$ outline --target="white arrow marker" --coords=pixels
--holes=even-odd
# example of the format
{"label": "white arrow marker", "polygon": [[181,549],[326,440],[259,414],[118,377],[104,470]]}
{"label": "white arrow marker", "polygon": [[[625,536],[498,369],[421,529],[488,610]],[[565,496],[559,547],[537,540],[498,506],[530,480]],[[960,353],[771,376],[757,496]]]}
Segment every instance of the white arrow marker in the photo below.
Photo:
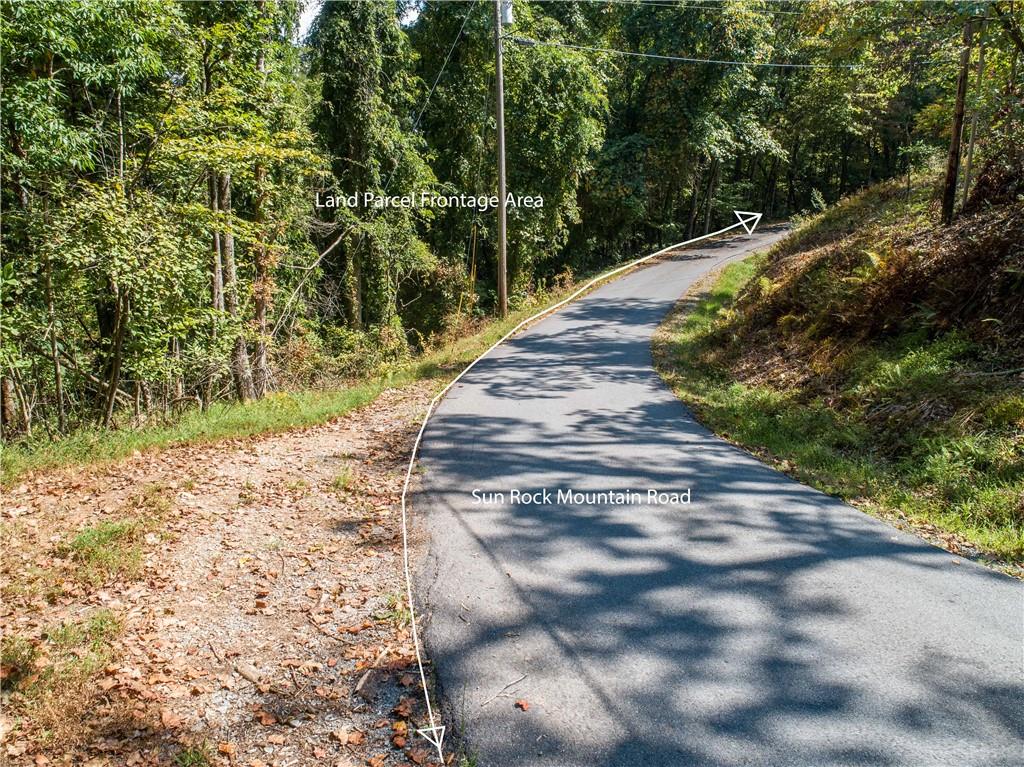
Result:
{"label": "white arrow marker", "polygon": [[743,211],[734,211],[740,223],[748,234],[751,234],[756,227],[762,217],[762,213],[755,213]]}
{"label": "white arrow marker", "polygon": [[421,735],[436,747],[440,761],[444,763],[443,741],[446,727],[437,723],[431,702],[422,658],[414,605],[408,539],[407,496],[416,459],[426,426],[437,405],[447,392],[481,360],[497,347],[528,324],[562,307],[593,287],[597,283],[671,251],[742,227],[748,235],[753,232],[762,217],[761,213],[734,211],[739,222],[719,230],[672,245],[613,269],[591,280],[561,301],[523,320],[469,364],[430,401],[413,446],[406,472],[401,498],[401,514],[404,569],[412,635],[417,663],[428,713],[429,727],[418,729],[417,733]]}

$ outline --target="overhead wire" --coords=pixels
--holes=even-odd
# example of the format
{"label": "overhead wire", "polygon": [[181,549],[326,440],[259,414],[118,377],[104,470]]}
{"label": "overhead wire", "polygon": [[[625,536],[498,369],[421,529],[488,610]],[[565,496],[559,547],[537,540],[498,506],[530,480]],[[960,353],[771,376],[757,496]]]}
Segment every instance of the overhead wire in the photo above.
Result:
{"label": "overhead wire", "polygon": [[525,38],[510,36],[509,39],[521,45],[556,47],[627,56],[687,63],[696,63],[739,66],[782,68],[823,69],[860,69],[866,65],[861,64],[839,63],[831,64],[776,62],[766,62],[710,59],[647,53],[565,43],[550,41],[541,41]]}

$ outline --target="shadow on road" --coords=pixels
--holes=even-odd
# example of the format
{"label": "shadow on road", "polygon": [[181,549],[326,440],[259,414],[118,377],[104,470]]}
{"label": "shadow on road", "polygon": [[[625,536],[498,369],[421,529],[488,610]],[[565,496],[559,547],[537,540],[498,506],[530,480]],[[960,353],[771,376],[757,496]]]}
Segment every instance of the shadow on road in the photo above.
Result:
{"label": "shadow on road", "polygon": [[[653,373],[647,337],[667,311],[666,299],[633,299],[605,290],[569,307],[477,366],[430,424],[423,461],[427,473],[417,507],[430,509],[432,582],[425,598],[434,618],[428,636],[449,698],[464,701],[458,714],[484,764],[707,765],[760,764],[1017,764],[1024,741],[1020,671],[1020,593],[1006,577],[970,565],[952,566],[950,556],[781,475],[704,430]],[[692,488],[691,505],[473,505],[470,490],[679,490]],[[511,720],[507,704],[480,703],[520,672],[532,676],[521,687],[540,697],[535,710]],[[490,673],[496,660],[517,666]],[[974,623],[978,637],[963,631]]]}

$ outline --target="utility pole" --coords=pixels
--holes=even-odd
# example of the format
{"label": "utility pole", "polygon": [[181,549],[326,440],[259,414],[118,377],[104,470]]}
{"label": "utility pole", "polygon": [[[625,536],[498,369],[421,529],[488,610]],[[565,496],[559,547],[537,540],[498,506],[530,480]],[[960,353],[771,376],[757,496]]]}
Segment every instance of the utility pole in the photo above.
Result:
{"label": "utility pole", "polygon": [[496,57],[496,111],[498,170],[498,272],[497,279],[499,316],[504,319],[508,313],[506,240],[506,182],[505,159],[503,69],[502,44],[502,10],[503,0],[494,0],[494,17]]}

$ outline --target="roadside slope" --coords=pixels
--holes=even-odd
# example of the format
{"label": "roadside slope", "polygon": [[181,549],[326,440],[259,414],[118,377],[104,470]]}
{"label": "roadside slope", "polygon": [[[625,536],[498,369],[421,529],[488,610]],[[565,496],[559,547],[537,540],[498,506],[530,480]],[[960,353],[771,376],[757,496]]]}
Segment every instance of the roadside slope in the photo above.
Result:
{"label": "roadside slope", "polygon": [[765,257],[734,265],[701,297],[684,299],[654,340],[655,357],[667,382],[708,427],[805,482],[912,529],[951,551],[994,561],[1019,574],[1024,552],[1024,361],[1024,204],[981,205],[950,228],[936,226],[931,187],[916,188],[908,199],[903,185],[891,183],[872,188],[807,221]]}

